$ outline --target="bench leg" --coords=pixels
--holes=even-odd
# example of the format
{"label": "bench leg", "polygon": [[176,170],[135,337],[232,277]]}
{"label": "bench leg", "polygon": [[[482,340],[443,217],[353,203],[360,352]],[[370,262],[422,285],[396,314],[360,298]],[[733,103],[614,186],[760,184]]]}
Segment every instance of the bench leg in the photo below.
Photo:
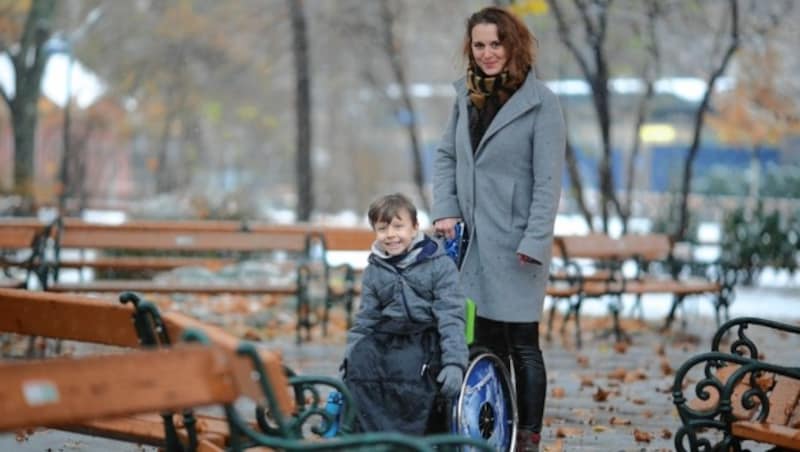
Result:
{"label": "bench leg", "polygon": [[634,317],[636,312],[638,311],[638,319],[643,322],[644,316],[642,300],[642,294],[637,294],[634,304],[631,309],[629,313],[630,317]]}
{"label": "bench leg", "polygon": [[683,295],[675,295],[673,299],[673,303],[669,313],[662,328],[662,332],[670,329],[673,322],[675,318],[675,313],[678,307],[682,305],[682,302],[685,296]]}
{"label": "bench leg", "polygon": [[325,303],[322,320],[322,336],[327,338],[328,331],[328,327],[329,315],[330,309],[333,303],[333,301],[330,294],[328,294],[325,299]]}
{"label": "bench leg", "polygon": [[575,322],[575,330],[576,346],[578,349],[582,348],[582,333],[581,329],[579,312],[582,301],[582,299],[578,299],[580,300],[575,304],[574,311],[575,319],[574,324]]}
{"label": "bench leg", "polygon": [[560,298],[551,297],[551,305],[546,334],[546,340],[551,342],[552,338],[552,332],[554,317],[556,312],[557,304]]}

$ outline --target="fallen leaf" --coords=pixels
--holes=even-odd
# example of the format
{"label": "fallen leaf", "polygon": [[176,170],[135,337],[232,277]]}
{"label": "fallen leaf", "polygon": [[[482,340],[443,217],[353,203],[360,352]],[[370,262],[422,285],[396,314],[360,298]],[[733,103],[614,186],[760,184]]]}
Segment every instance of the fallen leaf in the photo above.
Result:
{"label": "fallen leaf", "polygon": [[562,387],[556,387],[552,389],[551,394],[552,397],[558,399],[564,398],[566,393],[565,389]]}
{"label": "fallen leaf", "polygon": [[647,375],[645,371],[641,369],[636,369],[626,373],[623,379],[624,383],[630,383],[636,381],[643,380],[647,380]]}
{"label": "fallen leaf", "polygon": [[656,345],[655,351],[657,356],[662,356],[662,357],[666,355],[665,348],[663,343]]}
{"label": "fallen leaf", "polygon": [[672,436],[672,432],[669,430],[665,428],[661,430],[661,435],[660,435],[662,439],[670,439]]}
{"label": "fallen leaf", "polygon": [[598,387],[596,392],[593,395],[593,397],[594,401],[599,402],[603,402],[607,400],[610,393],[609,391],[606,391],[599,387]]}
{"label": "fallen leaf", "polygon": [[609,423],[612,425],[631,425],[631,421],[629,419],[617,418],[616,416],[612,416],[610,419]]}
{"label": "fallen leaf", "polygon": [[613,348],[617,353],[621,354],[625,354],[629,345],[625,342],[616,342],[613,347]]}
{"label": "fallen leaf", "polygon": [[592,429],[593,432],[601,433],[609,430],[608,427],[600,425],[594,425]]}
{"label": "fallen leaf", "polygon": [[563,440],[561,439],[557,439],[553,444],[544,446],[543,449],[544,452],[563,452],[564,448]]}
{"label": "fallen leaf", "polygon": [[643,399],[635,398],[637,399],[632,399],[631,402],[638,405],[645,405],[646,403],[647,402]]}
{"label": "fallen leaf", "polygon": [[583,432],[583,429],[579,427],[559,427],[556,431],[556,437],[558,438],[575,437],[582,436]]}
{"label": "fallen leaf", "polygon": [[627,370],[623,368],[616,368],[616,369],[608,373],[607,378],[611,379],[622,380],[624,379],[627,374]]}
{"label": "fallen leaf", "polygon": [[660,367],[662,374],[662,375],[667,376],[671,375],[675,372],[674,371],[669,362],[666,358],[662,358],[660,363]]}
{"label": "fallen leaf", "polygon": [[592,376],[581,376],[580,379],[580,386],[583,387],[591,387],[594,385]]}
{"label": "fallen leaf", "polygon": [[587,356],[583,355],[578,355],[577,360],[577,362],[580,367],[587,368],[589,367],[589,359]]}
{"label": "fallen leaf", "polygon": [[651,433],[637,429],[634,429],[633,435],[636,442],[645,442],[649,443],[653,438],[653,436]]}

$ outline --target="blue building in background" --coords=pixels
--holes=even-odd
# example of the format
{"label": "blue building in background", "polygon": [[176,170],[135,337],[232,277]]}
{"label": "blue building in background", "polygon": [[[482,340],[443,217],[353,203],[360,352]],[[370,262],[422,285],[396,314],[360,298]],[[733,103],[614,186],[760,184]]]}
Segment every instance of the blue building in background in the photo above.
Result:
{"label": "blue building in background", "polygon": [[[651,146],[648,150],[639,155],[634,170],[638,180],[637,189],[660,193],[668,192],[680,183],[688,150],[688,146]],[[700,148],[694,162],[692,178],[696,181],[705,177],[714,169],[722,168],[742,174],[751,167],[753,156],[753,151],[729,147],[704,146]],[[588,155],[576,147],[574,149],[584,188],[598,188],[598,157]],[[620,151],[612,151],[611,164],[616,190],[623,190],[626,185],[627,161]],[[757,154],[761,167],[765,168],[768,164],[781,164],[781,152],[775,148],[761,148]],[[565,167],[564,174],[564,188],[571,186],[568,171]]]}

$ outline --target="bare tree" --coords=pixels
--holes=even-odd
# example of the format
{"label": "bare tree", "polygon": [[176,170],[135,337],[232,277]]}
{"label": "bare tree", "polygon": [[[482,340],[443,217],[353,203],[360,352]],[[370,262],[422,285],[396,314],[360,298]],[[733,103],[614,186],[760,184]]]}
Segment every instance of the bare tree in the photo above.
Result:
{"label": "bare tree", "polygon": [[740,40],[739,31],[739,6],[737,0],[728,0],[729,30],[728,42],[721,58],[709,75],[706,82],[706,90],[694,117],[694,122],[693,136],[684,165],[683,175],[681,187],[681,196],[679,208],[679,218],[677,228],[673,235],[678,240],[684,239],[687,233],[689,220],[688,199],[691,188],[693,165],[699,149],[701,140],[701,133],[703,129],[705,117],[717,82],[725,72],[731,60],[738,48]]}
{"label": "bare tree", "polygon": [[33,0],[18,42],[0,42],[0,51],[7,54],[14,70],[15,86],[13,98],[1,87],[0,93],[10,109],[14,136],[14,187],[23,198],[22,213],[29,213],[33,208],[33,199],[35,135],[38,117],[38,103],[41,81],[46,62],[49,56],[45,48],[45,44],[52,34],[52,20],[55,8],[55,0]]}
{"label": "bare tree", "polygon": [[559,36],[563,44],[573,56],[583,76],[591,88],[593,104],[600,130],[603,155],[598,167],[603,231],[608,233],[609,203],[616,208],[617,213],[621,213],[622,209],[615,195],[613,175],[611,169],[611,133],[610,92],[608,86],[609,68],[604,46],[607,35],[609,12],[613,0],[574,0],[574,6],[580,18],[579,22],[584,32],[590,56],[584,55],[572,36],[571,26],[568,22],[565,13],[557,0],[547,0],[557,24]]}
{"label": "bare tree", "polygon": [[395,109],[398,116],[405,116],[407,120],[403,123],[407,133],[411,150],[413,164],[412,175],[414,183],[417,188],[424,211],[430,211],[430,201],[424,186],[422,167],[422,153],[419,139],[416,128],[417,115],[411,99],[410,88],[403,58],[403,45],[401,39],[395,35],[395,29],[399,14],[398,7],[399,3],[395,2],[395,9],[390,4],[390,0],[381,0],[380,5],[379,22],[378,29],[382,32],[380,41],[383,52],[387,58],[392,75],[400,90],[399,107]]}
{"label": "bare tree", "polygon": [[641,130],[649,115],[655,92],[654,85],[660,74],[661,55],[656,30],[658,18],[663,12],[658,0],[648,0],[645,5],[646,24],[639,34],[646,35],[644,39],[647,53],[640,76],[644,83],[644,92],[637,105],[631,150],[628,161],[626,175],[626,191],[624,209],[620,212],[622,219],[623,233],[627,233],[629,220],[632,213],[633,191],[635,179],[635,166],[639,156],[642,142],[641,137]]}
{"label": "bare tree", "polygon": [[312,134],[311,111],[311,93],[310,70],[308,43],[308,35],[303,0],[287,0],[290,12],[293,41],[293,51],[296,75],[296,96],[295,100],[297,137],[296,146],[296,183],[298,200],[296,208],[296,216],[298,221],[309,221],[314,204],[313,193],[313,177],[311,165],[311,144]]}

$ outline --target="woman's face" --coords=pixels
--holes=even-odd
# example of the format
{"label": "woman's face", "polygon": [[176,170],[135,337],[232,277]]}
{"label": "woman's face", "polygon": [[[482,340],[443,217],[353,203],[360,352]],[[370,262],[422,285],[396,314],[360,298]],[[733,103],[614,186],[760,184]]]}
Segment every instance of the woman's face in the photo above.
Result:
{"label": "woman's face", "polygon": [[505,48],[499,40],[497,27],[495,24],[481,23],[474,26],[471,31],[471,49],[473,58],[478,66],[486,76],[493,76],[499,74],[504,70],[508,60]]}

